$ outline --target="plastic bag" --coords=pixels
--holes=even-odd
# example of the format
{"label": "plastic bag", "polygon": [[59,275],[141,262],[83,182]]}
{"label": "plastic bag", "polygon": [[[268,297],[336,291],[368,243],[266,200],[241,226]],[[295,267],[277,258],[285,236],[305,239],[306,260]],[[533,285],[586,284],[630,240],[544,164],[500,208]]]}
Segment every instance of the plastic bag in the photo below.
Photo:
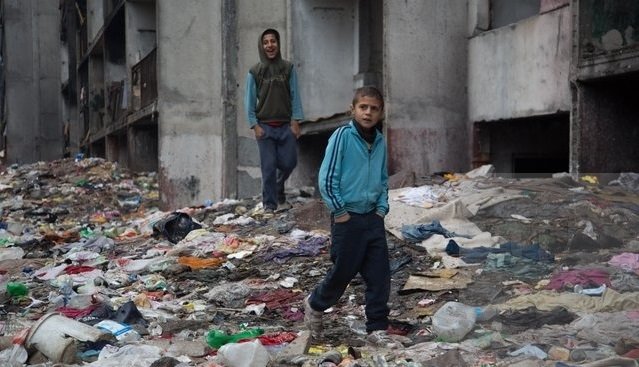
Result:
{"label": "plastic bag", "polygon": [[253,340],[255,341],[236,344],[235,343],[223,345],[218,351],[218,355],[224,365],[230,367],[266,367],[269,361],[269,355],[267,349],[257,340]]}
{"label": "plastic bag", "polygon": [[193,221],[191,217],[187,214],[178,212],[173,212],[168,216],[153,224],[153,231],[155,235],[161,235],[168,239],[172,243],[177,243],[183,239],[193,230],[201,228],[201,225]]}

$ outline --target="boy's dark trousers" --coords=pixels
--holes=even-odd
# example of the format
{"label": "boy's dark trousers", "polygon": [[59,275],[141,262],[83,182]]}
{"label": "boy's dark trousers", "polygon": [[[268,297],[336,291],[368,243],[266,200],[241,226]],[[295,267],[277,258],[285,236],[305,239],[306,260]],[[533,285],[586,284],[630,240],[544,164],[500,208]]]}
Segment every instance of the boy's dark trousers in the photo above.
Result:
{"label": "boy's dark trousers", "polygon": [[388,323],[389,308],[387,304],[390,292],[390,273],[388,251],[383,218],[373,212],[365,214],[350,213],[351,219],[344,223],[332,223],[331,228],[332,242],[330,250],[330,255],[333,265],[321,283],[314,289],[309,300],[311,306],[314,310],[322,311],[334,305],[343,294],[346,288],[359,271],[365,282],[366,286],[365,296],[366,328],[368,332],[376,330],[387,330]]}
{"label": "boy's dark trousers", "polygon": [[265,208],[273,209],[277,209],[278,202],[282,204],[285,199],[284,192],[284,184],[297,164],[297,140],[293,134],[290,127],[290,123],[286,123],[276,127],[260,123],[264,131],[264,135],[257,140],[260,157],[260,162],[262,178],[262,201]]}

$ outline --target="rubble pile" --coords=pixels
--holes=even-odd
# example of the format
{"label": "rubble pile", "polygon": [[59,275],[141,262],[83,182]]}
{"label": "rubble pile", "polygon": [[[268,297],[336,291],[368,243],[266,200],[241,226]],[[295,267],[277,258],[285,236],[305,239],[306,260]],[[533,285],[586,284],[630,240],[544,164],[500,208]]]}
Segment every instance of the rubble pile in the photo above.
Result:
{"label": "rubble pile", "polygon": [[311,339],[303,324],[303,299],[329,269],[330,225],[328,213],[311,189],[288,191],[293,208],[272,214],[264,212],[255,198],[204,203],[200,206],[160,211],[156,175],[133,173],[103,159],[89,158],[12,166],[0,175],[0,366],[116,366],[121,367],[196,366],[372,366],[636,366],[639,355],[639,212],[638,175],[625,173],[607,186],[588,176],[577,179],[562,173],[548,179],[510,179],[491,176],[488,166],[465,174],[446,173],[420,178],[414,186],[390,190],[390,213],[386,219],[392,278],[390,341],[372,343],[364,328],[364,281],[357,276],[337,305],[324,313],[324,332],[320,338]]}

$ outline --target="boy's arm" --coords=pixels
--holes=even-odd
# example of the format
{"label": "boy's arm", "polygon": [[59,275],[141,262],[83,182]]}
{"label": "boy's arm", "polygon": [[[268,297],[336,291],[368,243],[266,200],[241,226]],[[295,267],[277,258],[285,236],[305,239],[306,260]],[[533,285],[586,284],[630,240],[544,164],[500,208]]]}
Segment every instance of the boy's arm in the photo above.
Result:
{"label": "boy's arm", "polygon": [[345,207],[340,190],[340,182],[342,174],[342,157],[343,143],[341,138],[344,133],[344,129],[338,129],[330,138],[327,146],[324,158],[321,165],[318,178],[320,191],[322,198],[330,211],[336,218],[347,213]]}
{"label": "boy's arm", "polygon": [[258,123],[255,110],[257,101],[256,87],[256,83],[253,75],[249,72],[246,79],[245,89],[244,104],[247,120],[251,129]]}
{"label": "boy's arm", "polygon": [[299,92],[297,75],[296,70],[294,66],[292,66],[290,75],[289,80],[289,87],[291,96],[292,116],[292,120],[296,120],[299,121],[304,119],[304,115],[302,106],[301,99]]}
{"label": "boy's arm", "polygon": [[387,214],[389,210],[388,197],[388,180],[387,163],[386,150],[384,146],[383,160],[381,176],[382,192],[379,197],[377,201],[376,210],[377,214],[383,217]]}

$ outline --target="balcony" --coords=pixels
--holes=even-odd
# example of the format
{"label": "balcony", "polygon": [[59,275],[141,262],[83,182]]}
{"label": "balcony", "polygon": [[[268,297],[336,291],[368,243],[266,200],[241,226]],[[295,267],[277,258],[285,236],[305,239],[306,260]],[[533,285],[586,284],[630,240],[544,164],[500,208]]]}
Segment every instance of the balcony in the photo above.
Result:
{"label": "balcony", "polygon": [[149,54],[132,67],[132,88],[131,92],[132,96],[132,112],[138,111],[154,102],[157,98],[157,87],[156,64],[156,52],[157,48],[154,48]]}

